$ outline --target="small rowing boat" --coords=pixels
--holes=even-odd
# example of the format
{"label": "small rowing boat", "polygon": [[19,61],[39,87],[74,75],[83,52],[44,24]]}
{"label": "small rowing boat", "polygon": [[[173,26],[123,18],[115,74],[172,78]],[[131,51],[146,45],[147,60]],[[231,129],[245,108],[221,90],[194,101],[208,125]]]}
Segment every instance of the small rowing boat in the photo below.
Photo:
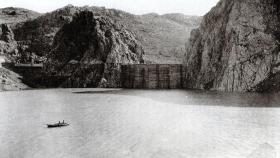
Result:
{"label": "small rowing boat", "polygon": [[63,122],[58,121],[60,122],[59,123],[51,124],[47,124],[48,129],[49,128],[53,128],[60,127],[69,126],[70,124],[64,122],[64,119]]}

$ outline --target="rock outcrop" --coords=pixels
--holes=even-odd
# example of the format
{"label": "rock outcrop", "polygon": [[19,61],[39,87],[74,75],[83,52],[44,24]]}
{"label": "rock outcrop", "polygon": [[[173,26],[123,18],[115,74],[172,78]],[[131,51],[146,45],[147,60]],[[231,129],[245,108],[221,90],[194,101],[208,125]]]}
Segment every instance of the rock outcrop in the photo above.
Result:
{"label": "rock outcrop", "polygon": [[14,38],[14,34],[10,27],[6,24],[0,24],[0,55],[1,55],[5,56],[8,60],[14,61],[14,59],[18,56],[17,43]]}
{"label": "rock outcrop", "polygon": [[280,33],[280,2],[277,0],[221,0],[203,19],[201,26],[197,29],[192,31],[186,56],[187,84],[187,88],[208,89],[228,91],[263,91],[278,90],[274,88],[279,86],[280,84],[275,81],[280,71],[280,51],[279,47]]}
{"label": "rock outcrop", "polygon": [[[136,39],[134,34],[121,25],[116,24],[109,18],[105,16],[95,16],[91,11],[83,11],[76,14],[71,22],[63,26],[56,35],[52,47],[53,49],[49,55],[47,64],[49,67],[48,71],[52,73],[56,72],[56,74],[71,74],[70,79],[75,81],[83,78],[88,81],[98,83],[102,80],[102,84],[104,87],[104,81],[108,81],[105,87],[117,87],[119,80],[118,72],[119,70],[119,64],[124,63],[128,64],[139,63],[144,63],[143,58],[144,52],[141,45]],[[97,71],[97,74],[87,73],[81,73],[81,67],[92,68],[88,65],[98,65],[101,64],[105,64],[102,71]],[[74,61],[79,64],[74,64],[70,70],[69,68],[69,64],[71,65]],[[86,85],[95,85],[92,83],[85,83]]]}
{"label": "rock outcrop", "polygon": [[63,25],[68,23],[72,20],[72,16],[77,12],[77,9],[72,7],[73,6],[67,6],[63,8],[49,13],[47,13],[32,20],[28,20],[28,21],[22,23],[18,23],[13,30],[15,35],[15,39],[25,47],[26,47],[28,52],[33,53],[39,56],[43,57],[47,55],[51,50],[51,46],[53,42],[53,40],[56,34],[60,29]]}

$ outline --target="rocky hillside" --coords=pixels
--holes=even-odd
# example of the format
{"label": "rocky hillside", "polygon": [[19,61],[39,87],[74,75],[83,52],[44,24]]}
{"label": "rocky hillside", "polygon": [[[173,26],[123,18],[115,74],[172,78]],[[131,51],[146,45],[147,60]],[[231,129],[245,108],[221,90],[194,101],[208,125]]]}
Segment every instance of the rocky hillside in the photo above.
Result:
{"label": "rocky hillside", "polygon": [[[49,55],[47,65],[51,68],[47,69],[53,74],[71,74],[71,80],[77,83],[80,78],[85,78],[90,83],[83,83],[83,85],[87,86],[87,84],[92,85],[99,83],[103,80],[103,86],[108,87],[118,87],[119,77],[114,75],[114,71],[119,71],[119,67],[118,63],[131,64],[144,62],[143,58],[144,52],[140,43],[136,39],[134,34],[122,26],[115,23],[109,18],[105,16],[97,16],[89,11],[82,11],[74,16],[72,21],[68,24],[65,24],[58,32],[55,37],[52,47],[53,49]],[[79,75],[81,67],[94,64],[101,64],[105,62],[105,66],[99,74],[92,75],[91,73]],[[69,64],[74,61],[80,63],[70,69],[69,68]]]}
{"label": "rocky hillside", "polygon": [[154,14],[150,14],[139,16],[127,13],[119,10],[94,7],[76,7],[69,5],[53,12],[51,12],[43,15],[33,20],[17,25],[16,29],[14,29],[16,39],[22,45],[30,52],[43,56],[51,51],[51,46],[54,38],[58,30],[65,24],[70,22],[75,14],[84,11],[90,11],[95,15],[106,16],[113,20],[113,22],[127,28],[135,34],[137,39],[142,43],[146,55],[144,57],[146,62],[159,63],[181,63],[183,55],[185,52],[185,44],[189,36],[191,30],[199,25],[200,21],[200,17],[190,17],[180,14],[161,15]]}
{"label": "rocky hillside", "polygon": [[0,67],[0,91],[7,91],[16,90],[20,90],[28,88],[21,80],[21,78],[23,77],[18,74],[5,68]]}
{"label": "rocky hillside", "polygon": [[252,0],[222,0],[203,18],[201,26],[192,32],[186,57],[186,67],[188,72],[187,77],[188,88],[209,89],[228,91],[264,91],[279,90],[280,84],[278,80],[280,71],[280,51],[279,47],[280,35],[280,2],[277,0],[264,0],[260,1]]}

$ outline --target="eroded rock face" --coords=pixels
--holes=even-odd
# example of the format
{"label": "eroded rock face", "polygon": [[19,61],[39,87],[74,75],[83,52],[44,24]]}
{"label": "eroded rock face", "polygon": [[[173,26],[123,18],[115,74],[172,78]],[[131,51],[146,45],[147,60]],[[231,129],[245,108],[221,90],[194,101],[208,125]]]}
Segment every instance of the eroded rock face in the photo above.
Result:
{"label": "eroded rock face", "polygon": [[8,43],[11,42],[15,41],[14,40],[14,36],[13,32],[7,24],[1,24],[0,33],[0,40],[1,40]]}
{"label": "eroded rock face", "polygon": [[[144,52],[141,45],[138,42],[133,34],[122,26],[114,23],[108,18],[103,16],[94,16],[92,12],[88,11],[84,11],[77,14],[69,24],[65,24],[56,35],[52,48],[54,48],[49,55],[48,60],[49,69],[47,71],[58,74],[64,73],[65,74],[69,73],[69,71],[73,72],[71,78],[73,80],[81,78],[76,74],[81,72],[81,67],[97,64],[105,64],[103,71],[98,74],[92,75],[92,73],[86,73],[81,76],[87,80],[92,80],[98,83],[101,81],[107,81],[107,87],[117,87],[119,80],[118,73],[119,69],[119,64],[124,63],[143,63],[143,56]],[[74,61],[78,62],[74,68],[69,69],[69,63]],[[104,82],[101,83],[104,87]],[[90,85],[95,85],[91,83]]]}
{"label": "eroded rock face", "polygon": [[[204,18],[200,27],[192,32],[186,56],[187,82],[187,88],[210,89],[228,91],[263,91],[262,85],[269,85],[263,83],[264,81],[269,83],[271,78],[280,72],[280,55],[279,51],[280,29],[280,18],[279,14],[280,2],[276,0],[221,0]],[[265,91],[271,90],[273,86],[267,87]]]}
{"label": "eroded rock face", "polygon": [[17,42],[15,41],[13,32],[10,27],[6,24],[0,24],[0,55],[3,55],[7,57],[7,59],[12,60],[16,57],[18,53],[17,46]]}

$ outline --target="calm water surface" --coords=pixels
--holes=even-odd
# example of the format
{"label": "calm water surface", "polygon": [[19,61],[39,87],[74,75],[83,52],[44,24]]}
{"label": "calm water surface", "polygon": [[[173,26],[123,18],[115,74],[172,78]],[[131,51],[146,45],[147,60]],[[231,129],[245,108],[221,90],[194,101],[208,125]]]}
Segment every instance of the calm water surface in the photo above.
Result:
{"label": "calm water surface", "polygon": [[[0,92],[0,158],[7,158],[240,158],[269,158],[280,157],[280,94],[248,94],[174,90],[169,91],[165,90],[160,91],[144,90],[113,90],[91,89],[52,89],[48,90],[34,90],[18,92]],[[68,127],[53,129],[46,128],[46,123],[55,123],[63,119],[72,124]]]}

